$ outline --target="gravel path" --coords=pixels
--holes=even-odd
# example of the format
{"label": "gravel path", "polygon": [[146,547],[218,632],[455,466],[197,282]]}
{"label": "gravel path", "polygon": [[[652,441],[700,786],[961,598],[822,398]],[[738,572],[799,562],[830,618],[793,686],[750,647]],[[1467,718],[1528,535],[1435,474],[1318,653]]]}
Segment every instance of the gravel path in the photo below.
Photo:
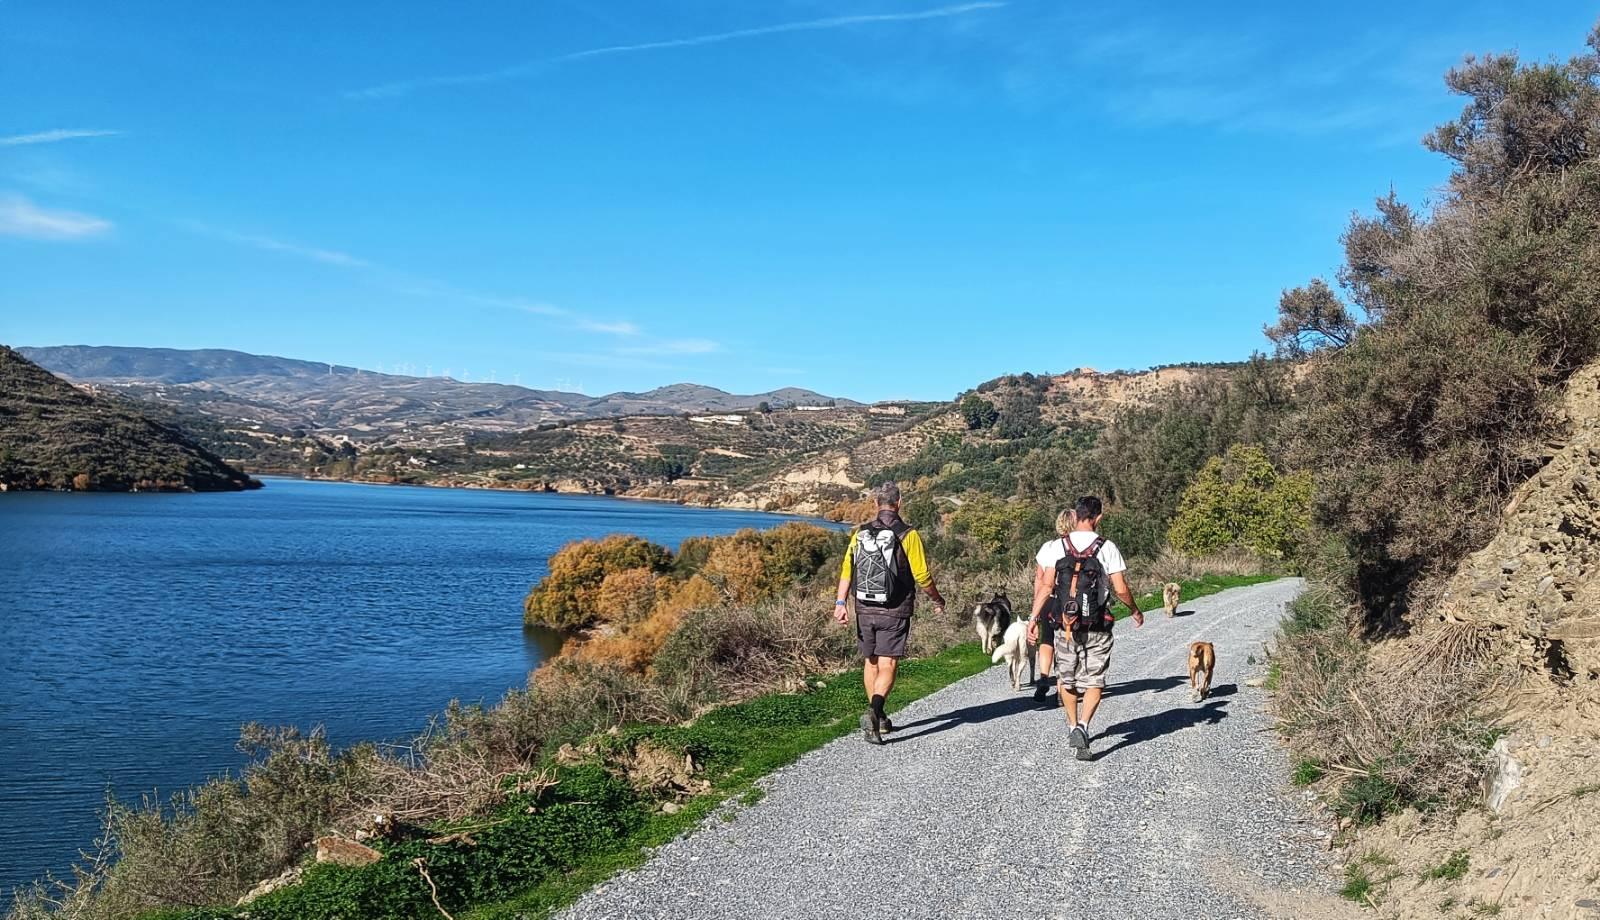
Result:
{"label": "gravel path", "polygon": [[[1301,582],[1288,579],[1226,592],[1185,604],[1177,619],[1155,613],[1141,630],[1119,623],[1108,695],[1094,721],[1094,762],[1073,761],[1059,710],[1034,711],[1027,692],[1014,694],[1000,665],[938,692],[896,713],[892,744],[873,748],[854,733],[763,779],[767,797],[751,807],[730,806],[698,830],[661,847],[647,863],[594,889],[560,916],[568,918],[827,918],[1174,918],[1341,917],[1348,913],[1330,893],[1334,879],[1324,834],[1287,781],[1289,765],[1263,711],[1264,692],[1245,683],[1264,672],[1261,649]],[[1216,642],[1218,660],[1211,699],[1192,703],[1186,683],[1186,645],[1197,638]]]}

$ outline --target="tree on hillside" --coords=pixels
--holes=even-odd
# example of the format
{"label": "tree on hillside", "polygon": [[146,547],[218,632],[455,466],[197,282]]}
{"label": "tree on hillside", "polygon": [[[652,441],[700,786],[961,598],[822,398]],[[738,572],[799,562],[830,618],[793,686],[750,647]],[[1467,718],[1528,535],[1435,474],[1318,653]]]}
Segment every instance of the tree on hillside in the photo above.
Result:
{"label": "tree on hillside", "polygon": [[1298,357],[1325,347],[1342,347],[1348,345],[1356,330],[1356,322],[1344,304],[1323,279],[1317,278],[1305,287],[1285,291],[1280,300],[1278,323],[1263,327],[1264,335],[1276,345],[1279,356]]}
{"label": "tree on hillside", "polygon": [[1511,54],[1470,57],[1445,78],[1450,89],[1468,99],[1460,116],[1433,131],[1425,145],[1455,162],[1447,197],[1424,219],[1389,198],[1378,201],[1376,216],[1355,218],[1344,236],[1343,292],[1367,321],[1347,346],[1314,362],[1296,398],[1303,404],[1288,450],[1296,465],[1316,473],[1318,521],[1344,538],[1353,557],[1356,585],[1376,626],[1397,623],[1419,584],[1450,570],[1463,554],[1487,541],[1507,494],[1538,467],[1538,443],[1556,429],[1550,410],[1552,389],[1600,351],[1600,39],[1591,33],[1588,52],[1566,62],[1524,64]]}
{"label": "tree on hillside", "polygon": [[959,409],[966,425],[969,430],[982,430],[993,426],[999,418],[999,413],[993,403],[975,393],[970,393],[962,399],[959,405]]}
{"label": "tree on hillside", "polygon": [[1013,439],[1024,438],[1039,432],[1043,428],[1043,424],[1037,395],[1020,392],[1010,394],[1004,398],[998,407],[998,420],[995,425],[995,432],[1000,438]]}
{"label": "tree on hillside", "polygon": [[1221,457],[1212,457],[1184,494],[1179,510],[1167,536],[1176,550],[1202,556],[1232,547],[1243,547],[1276,559],[1294,559],[1305,539],[1310,524],[1311,479],[1308,473],[1281,475],[1259,445],[1235,445]]}

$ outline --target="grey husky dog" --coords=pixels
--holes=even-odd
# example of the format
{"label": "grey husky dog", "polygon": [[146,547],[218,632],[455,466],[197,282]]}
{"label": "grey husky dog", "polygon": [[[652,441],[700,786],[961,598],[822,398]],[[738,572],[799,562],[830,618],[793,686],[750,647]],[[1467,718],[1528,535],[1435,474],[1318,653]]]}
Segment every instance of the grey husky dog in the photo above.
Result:
{"label": "grey husky dog", "polygon": [[999,644],[1005,633],[1006,629],[1014,620],[1012,608],[1004,592],[994,592],[990,600],[976,604],[973,609],[974,626],[985,654],[992,653]]}

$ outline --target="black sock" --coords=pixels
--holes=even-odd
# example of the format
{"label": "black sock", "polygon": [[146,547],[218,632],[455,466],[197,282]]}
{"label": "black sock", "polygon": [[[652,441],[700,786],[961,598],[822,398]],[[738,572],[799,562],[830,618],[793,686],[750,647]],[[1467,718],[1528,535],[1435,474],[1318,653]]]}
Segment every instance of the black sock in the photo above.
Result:
{"label": "black sock", "polygon": [[885,697],[882,695],[873,695],[871,698],[871,708],[874,714],[879,718],[884,717],[884,709]]}

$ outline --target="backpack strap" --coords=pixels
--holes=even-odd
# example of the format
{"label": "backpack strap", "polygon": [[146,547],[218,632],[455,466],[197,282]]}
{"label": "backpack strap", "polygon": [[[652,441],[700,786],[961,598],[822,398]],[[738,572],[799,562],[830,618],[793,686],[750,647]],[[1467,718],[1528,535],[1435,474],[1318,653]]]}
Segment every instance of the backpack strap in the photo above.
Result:
{"label": "backpack strap", "polygon": [[1096,556],[1106,542],[1106,538],[1097,535],[1097,537],[1084,551],[1080,552],[1072,547],[1070,542],[1063,537],[1063,542],[1067,549],[1074,558],[1081,560]]}

